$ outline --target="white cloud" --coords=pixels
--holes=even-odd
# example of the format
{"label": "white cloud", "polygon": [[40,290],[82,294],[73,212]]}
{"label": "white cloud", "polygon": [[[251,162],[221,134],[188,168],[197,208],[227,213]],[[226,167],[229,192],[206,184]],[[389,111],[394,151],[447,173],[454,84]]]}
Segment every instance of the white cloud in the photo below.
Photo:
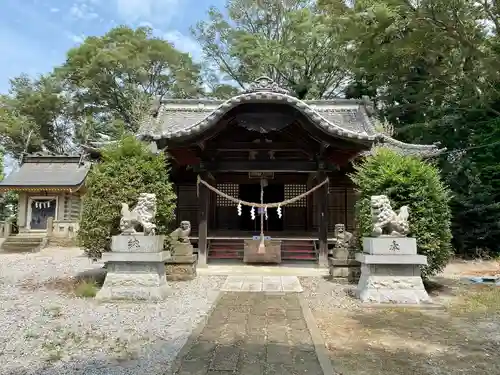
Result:
{"label": "white cloud", "polygon": [[73,34],[69,34],[68,36],[75,44],[79,44],[83,43],[86,37],[86,36],[82,34],[80,35]]}
{"label": "white cloud", "polygon": [[202,57],[202,50],[198,42],[189,36],[186,35],[177,30],[172,30],[167,32],[162,35],[163,38],[169,41],[179,50],[190,54],[194,61],[199,62]]}
{"label": "white cloud", "polygon": [[58,8],[51,8],[50,11],[52,13],[56,13],[60,12],[60,9]]}
{"label": "white cloud", "polygon": [[92,20],[98,18],[99,16],[94,10],[92,6],[87,4],[84,2],[75,2],[71,7],[69,11],[70,14],[73,18],[83,20]]}
{"label": "white cloud", "polygon": [[115,0],[118,12],[123,19],[129,22],[145,21],[150,22],[158,21],[167,22],[176,14],[181,5],[181,0]]}

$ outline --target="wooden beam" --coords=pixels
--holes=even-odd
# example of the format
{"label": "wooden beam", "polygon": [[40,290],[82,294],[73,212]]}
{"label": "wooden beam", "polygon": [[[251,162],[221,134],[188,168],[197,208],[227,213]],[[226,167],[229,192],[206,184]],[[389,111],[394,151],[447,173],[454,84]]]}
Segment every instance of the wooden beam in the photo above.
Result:
{"label": "wooden beam", "polygon": [[218,172],[243,172],[256,171],[267,172],[265,171],[274,172],[310,172],[317,171],[319,165],[314,161],[281,161],[277,160],[269,161],[256,161],[252,160],[250,161],[226,161],[204,162],[203,166],[206,170]]}
{"label": "wooden beam", "polygon": [[216,149],[219,151],[242,151],[246,150],[265,151],[275,150],[278,151],[295,151],[299,149],[297,143],[291,142],[226,142],[220,143],[212,143],[206,147],[212,149]]}

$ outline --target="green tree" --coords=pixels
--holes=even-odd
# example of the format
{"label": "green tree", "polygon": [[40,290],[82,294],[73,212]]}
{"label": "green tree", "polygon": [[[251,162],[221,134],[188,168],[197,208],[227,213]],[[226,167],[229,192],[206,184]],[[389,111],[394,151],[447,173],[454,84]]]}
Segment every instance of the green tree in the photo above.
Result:
{"label": "green tree", "polygon": [[[7,220],[12,219],[17,212],[17,192],[9,191],[4,193],[0,193],[0,221],[4,221]],[[4,155],[0,147],[0,181],[2,181],[4,177]]]}
{"label": "green tree", "polygon": [[500,239],[500,117],[490,117],[475,117],[475,123],[469,118],[469,124],[476,125],[471,131],[468,138],[471,144],[478,145],[468,150],[459,151],[448,156],[445,172],[455,196],[452,201],[454,245],[459,254],[476,257],[500,255],[498,244]]}
{"label": "green tree", "polygon": [[288,88],[300,98],[327,98],[335,95],[348,76],[344,59],[346,55],[346,45],[339,42],[337,26],[333,23],[325,21],[324,16],[310,0],[294,0],[286,1],[276,0],[264,1],[242,0],[228,0],[226,5],[227,17],[218,9],[212,7],[209,12],[209,20],[200,22],[193,28],[192,32],[201,45],[206,59],[224,75],[224,79],[233,80],[241,88],[261,75],[266,75],[282,86]]}
{"label": "green tree", "polygon": [[452,254],[450,225],[451,215],[449,204],[451,196],[449,191],[442,181],[438,169],[433,165],[414,157],[405,157],[387,149],[380,148],[355,166],[355,172],[351,177],[361,195],[356,205],[357,219],[360,227],[359,236],[370,236],[372,229],[372,222],[370,210],[370,196],[384,194],[388,196],[394,208],[398,208],[404,205],[409,206],[410,214],[410,234],[416,238],[418,253],[428,257],[428,266],[423,268],[422,273],[425,278],[431,276],[443,269]]}
{"label": "green tree", "polygon": [[500,203],[500,192],[494,170],[500,162],[499,155],[491,150],[496,146],[487,146],[499,138],[491,126],[500,115],[500,9],[495,1],[437,0],[410,1],[404,0],[357,0],[352,8],[342,8],[336,0],[319,0],[320,7],[333,22],[339,21],[346,41],[351,46],[348,57],[354,79],[346,90],[346,97],[371,96],[379,109],[379,115],[394,125],[395,136],[404,141],[420,143],[440,143],[449,150],[440,160],[443,175],[453,192],[452,202],[454,246],[460,253],[475,254],[478,248],[481,253],[493,251],[498,240],[498,229],[496,223],[500,222],[500,214],[496,208]]}
{"label": "green tree", "polygon": [[[201,92],[200,67],[193,62],[189,55],[176,50],[168,41],[153,36],[150,28],[131,29],[125,26],[119,26],[99,37],[88,37],[82,44],[68,51],[66,62],[56,71],[65,81],[73,95],[74,104],[73,113],[79,123],[86,123],[86,129],[77,132],[77,136],[88,137],[88,133],[98,124],[105,124],[109,129],[106,133],[114,134],[117,127],[132,132],[136,131],[140,120],[149,107],[153,97],[185,98],[198,96]],[[88,126],[93,120],[93,126]]]}
{"label": "green tree", "polygon": [[155,193],[157,198],[157,207],[156,222],[158,233],[166,234],[175,217],[175,194],[169,178],[169,170],[166,158],[163,153],[153,154],[146,144],[138,141],[132,136],[125,136],[118,142],[105,148],[102,154],[102,162],[95,164],[89,173],[86,182],[88,189],[83,199],[83,209],[78,236],[81,245],[90,258],[99,258],[102,252],[110,250],[111,236],[119,234],[119,226],[121,207],[121,203],[128,203],[131,208],[136,204],[139,194],[144,192]]}
{"label": "green tree", "polygon": [[71,148],[71,134],[72,126],[67,111],[69,100],[62,88],[61,82],[54,75],[45,75],[35,79],[22,75],[11,80],[11,85],[9,94],[0,97],[0,142],[6,152],[18,159],[23,152],[34,152],[44,150],[62,154]]}
{"label": "green tree", "polygon": [[[492,104],[499,95],[500,40],[498,36],[499,30],[500,9],[491,1],[480,2],[440,0],[409,1],[405,0],[358,0],[351,9],[345,10],[341,18],[346,42],[350,44],[349,55],[353,75],[357,79],[347,88],[351,97],[370,93],[380,105],[381,115],[385,116],[394,124],[399,137],[409,141],[432,142],[442,135],[442,128],[450,123],[442,121],[443,116],[453,116],[462,115],[478,108],[500,114]],[[460,135],[452,136],[448,135],[442,139],[446,147],[455,148]],[[329,1],[324,0],[321,8],[334,19],[338,21],[337,8],[329,9]]]}

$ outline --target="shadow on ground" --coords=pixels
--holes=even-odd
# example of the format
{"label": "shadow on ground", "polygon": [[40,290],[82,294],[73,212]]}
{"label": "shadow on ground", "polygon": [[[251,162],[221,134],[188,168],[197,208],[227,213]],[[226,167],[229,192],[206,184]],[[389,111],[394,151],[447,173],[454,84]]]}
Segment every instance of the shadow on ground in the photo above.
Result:
{"label": "shadow on ground", "polygon": [[[334,313],[331,318],[337,320],[326,328],[328,335],[327,343],[334,366],[340,373],[352,375],[454,375],[470,373],[477,375],[500,374],[500,340],[498,334],[496,338],[485,336],[485,327],[477,320],[472,320],[454,316],[444,311],[421,311],[397,308],[371,309]],[[324,319],[318,319],[319,327],[327,325]]]}

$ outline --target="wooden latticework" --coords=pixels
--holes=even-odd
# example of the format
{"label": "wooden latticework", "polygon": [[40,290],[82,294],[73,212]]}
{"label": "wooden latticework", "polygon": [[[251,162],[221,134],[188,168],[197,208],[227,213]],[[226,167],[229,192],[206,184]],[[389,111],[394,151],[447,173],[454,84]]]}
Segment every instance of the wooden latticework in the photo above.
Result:
{"label": "wooden latticework", "polygon": [[[239,218],[237,215],[237,208],[235,203],[217,194],[216,197],[216,226],[223,229],[227,230],[238,229],[239,223]],[[217,189],[218,189],[228,195],[236,198],[239,197],[239,185],[230,183],[224,183],[222,184],[217,184]]]}
{"label": "wooden latticework", "polygon": [[[307,185],[303,184],[290,184],[284,186],[284,199],[287,200],[291,199],[301,194],[304,194],[307,190]],[[306,197],[303,198],[291,204],[288,204],[287,207],[306,207],[307,205],[307,201]]]}
{"label": "wooden latticework", "polygon": [[[217,189],[226,194],[233,197],[237,198],[239,195],[239,185],[237,184],[225,183],[227,184],[219,184],[217,185]],[[235,206],[234,202],[231,201],[226,198],[219,195],[216,195],[216,203],[218,207],[225,207],[229,206],[233,207]]]}
{"label": "wooden latticework", "polygon": [[[302,231],[306,230],[307,220],[307,198],[305,197],[297,201],[287,205],[283,208],[284,216],[283,215],[284,223],[284,227],[288,230],[297,230]],[[284,196],[285,200],[291,199],[307,191],[307,185],[303,184],[290,184],[284,186]]]}

